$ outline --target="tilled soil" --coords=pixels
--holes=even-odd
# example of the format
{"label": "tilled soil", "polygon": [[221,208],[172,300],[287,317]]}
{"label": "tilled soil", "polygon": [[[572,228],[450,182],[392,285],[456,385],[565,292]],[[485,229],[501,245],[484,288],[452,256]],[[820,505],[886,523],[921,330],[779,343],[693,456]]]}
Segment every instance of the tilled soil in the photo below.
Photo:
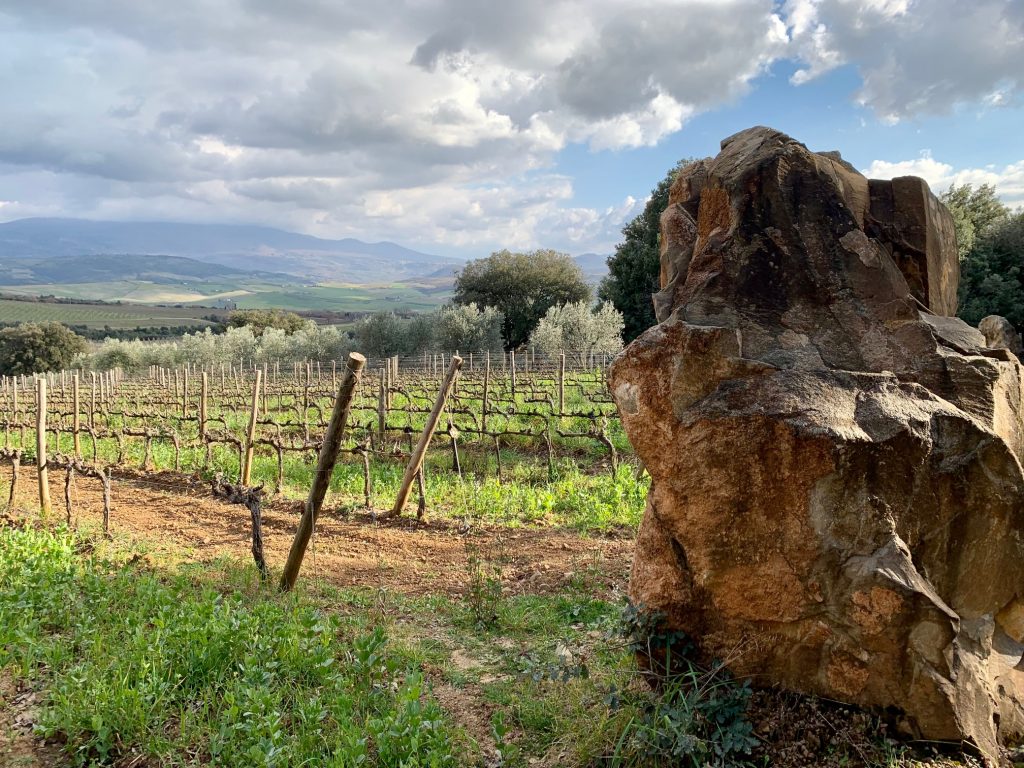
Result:
{"label": "tilled soil", "polygon": [[[525,593],[546,594],[561,591],[570,583],[584,583],[597,594],[609,594],[626,583],[633,553],[632,538],[585,537],[573,531],[545,528],[467,525],[447,519],[417,523],[413,503],[405,517],[388,521],[362,510],[343,517],[327,505],[320,517],[299,578],[324,579],[338,586],[365,586],[393,590],[408,594],[462,594],[470,576],[466,565],[471,553],[502,568],[503,587],[508,594]],[[143,474],[123,469],[114,469],[110,532],[139,540],[148,551],[172,561],[207,562],[223,556],[250,557],[252,522],[248,508],[214,497],[208,485],[185,475],[169,472]],[[281,572],[304,504],[295,500],[271,499],[263,505],[262,524],[265,556],[270,567]],[[94,526],[102,522],[102,487],[97,479],[75,476],[72,487],[72,520],[77,524]],[[19,474],[15,508],[38,509],[36,468],[23,466]],[[52,517],[60,520],[66,513],[63,470],[49,472]],[[1,481],[9,481],[8,469],[0,474]]]}

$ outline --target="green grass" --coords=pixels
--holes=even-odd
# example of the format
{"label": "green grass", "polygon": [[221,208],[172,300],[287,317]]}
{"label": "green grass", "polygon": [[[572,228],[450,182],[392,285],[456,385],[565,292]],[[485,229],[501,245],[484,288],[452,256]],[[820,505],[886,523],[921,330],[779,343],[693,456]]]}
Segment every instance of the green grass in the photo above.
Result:
{"label": "green grass", "polygon": [[274,766],[455,766],[473,745],[466,744],[429,694],[421,671],[409,655],[388,643],[386,632],[361,618],[329,615],[303,599],[260,590],[249,573],[227,587],[202,580],[202,573],[157,574],[80,553],[82,542],[69,534],[0,529],[0,665],[46,688],[46,697],[38,728],[41,736],[65,739],[69,756],[75,765],[110,765],[137,753],[165,765]]}
{"label": "green grass", "polygon": [[[74,765],[249,766],[498,766],[523,768],[533,765],[632,767],[726,765],[736,768],[772,766],[771,751],[737,752],[737,738],[749,739],[745,690],[712,670],[689,669],[654,691],[637,672],[635,643],[649,637],[620,605],[595,596],[586,581],[573,581],[558,595],[505,594],[499,564],[511,553],[467,551],[465,566],[492,582],[489,616],[482,622],[469,594],[460,599],[447,595],[407,596],[387,591],[305,580],[297,593],[282,595],[260,584],[254,565],[232,559],[157,571],[132,557],[140,542],[93,540],[70,532],[0,528],[0,671],[41,692],[36,734],[58,741]],[[902,748],[868,731],[847,734],[840,722],[837,737],[820,749],[821,765],[902,768],[919,765]]]}
{"label": "green grass", "polygon": [[[463,479],[451,472],[451,460],[439,449],[428,454],[425,471],[429,517],[516,527],[526,525],[573,529],[581,533],[600,534],[635,530],[643,514],[648,484],[647,478],[638,478],[634,466],[623,463],[616,473],[586,471],[570,458],[556,460],[553,476],[548,476],[545,463],[533,455],[504,452],[504,479],[499,481],[495,475],[493,454],[463,450]],[[358,509],[364,505],[362,462],[346,454],[334,469],[327,506]],[[371,502],[376,509],[387,508],[396,496],[405,467],[402,459],[374,459],[371,463]],[[230,478],[238,476],[238,451],[221,445],[213,447],[211,464],[202,471],[203,449],[182,448],[181,469],[186,472],[200,471],[209,479],[219,472]],[[311,457],[287,452],[284,461],[283,499],[305,499],[316,469]],[[277,478],[277,458],[258,452],[253,463],[252,482],[273,489]],[[167,441],[155,441],[150,458],[157,468],[168,469],[174,466],[173,448]],[[125,465],[140,467],[144,451],[141,439],[126,441]],[[100,439],[98,453],[101,464],[114,461],[118,452],[115,439]],[[62,434],[60,449],[65,454],[74,450],[70,434]],[[92,457],[91,442],[85,435],[82,447],[89,461]],[[27,450],[33,451],[34,435],[27,433]],[[11,443],[17,446],[20,434],[11,432]]]}
{"label": "green grass", "polygon": [[153,307],[136,305],[66,304],[35,302],[0,299],[0,322],[7,323],[34,322],[58,322],[70,325],[82,325],[93,328],[133,328],[141,326],[173,326],[190,325],[198,327],[209,325],[201,316],[211,314],[210,308],[191,308]]}
{"label": "green grass", "polygon": [[[585,765],[610,750],[633,708],[611,708],[603,701],[602,688],[610,683],[625,686],[635,674],[630,653],[599,638],[619,609],[572,587],[562,596],[498,596],[496,621],[479,626],[467,602],[439,596],[410,597],[367,589],[308,584],[309,593],[283,596],[260,585],[253,567],[230,561],[163,572],[142,569],[114,544],[79,538],[67,532],[0,528],[0,668],[44,691],[37,734],[64,742],[69,759],[76,765],[114,765],[139,755],[161,765],[276,766],[482,766],[493,745],[492,732],[469,733],[459,722],[465,711],[441,711],[433,693],[441,687],[458,693],[464,705],[500,712],[512,731],[503,747],[506,766],[528,766],[532,758],[567,749],[562,765]],[[559,663],[561,647],[585,648],[592,672],[563,683],[534,679],[530,671]]]}

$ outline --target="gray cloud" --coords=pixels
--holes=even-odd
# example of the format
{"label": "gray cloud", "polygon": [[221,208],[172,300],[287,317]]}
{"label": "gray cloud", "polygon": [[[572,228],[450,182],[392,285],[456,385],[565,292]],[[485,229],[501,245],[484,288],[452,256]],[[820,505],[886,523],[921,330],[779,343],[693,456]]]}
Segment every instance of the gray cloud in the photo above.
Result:
{"label": "gray cloud", "polygon": [[116,217],[257,220],[329,235],[382,237],[461,248],[543,244],[589,250],[608,248],[636,200],[600,210],[573,206],[571,180],[549,173],[558,152],[572,142],[606,150],[653,144],[679,129],[690,116],[739,98],[771,63],[785,57],[802,61],[799,83],[847,62],[857,67],[864,78],[858,98],[884,118],[943,111],[963,102],[998,101],[1020,94],[1024,13],[1018,0],[786,0],[644,0],[626,7],[618,0],[398,0],[392,3],[325,0],[175,0],[6,0],[0,13],[0,218],[49,213]]}
{"label": "gray cloud", "polygon": [[864,81],[857,98],[883,119],[898,119],[925,114],[943,114],[959,105],[1019,95],[1024,87],[1024,7],[1020,0],[788,0],[786,9],[790,19],[801,18],[800,27],[794,33],[794,47],[808,66],[797,78],[798,82],[847,62],[859,69]]}

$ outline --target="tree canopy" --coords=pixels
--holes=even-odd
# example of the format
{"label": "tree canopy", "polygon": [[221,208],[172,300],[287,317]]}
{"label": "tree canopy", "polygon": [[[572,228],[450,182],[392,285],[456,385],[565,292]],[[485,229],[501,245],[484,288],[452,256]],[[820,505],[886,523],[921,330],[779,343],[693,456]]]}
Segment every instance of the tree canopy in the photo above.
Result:
{"label": "tree canopy", "polygon": [[77,355],[86,351],[89,347],[84,339],[58,322],[41,323],[26,323],[0,330],[0,375],[19,375],[68,369]]}
{"label": "tree canopy", "polygon": [[971,252],[978,237],[997,221],[1007,215],[1008,210],[996,195],[996,190],[992,185],[984,184],[975,189],[970,183],[959,186],[953,185],[939,197],[953,216],[959,255],[962,260]]}
{"label": "tree canopy", "polygon": [[248,327],[252,329],[254,335],[258,337],[268,328],[282,329],[287,334],[291,334],[304,328],[309,321],[303,318],[296,313],[278,309],[244,309],[232,311],[228,316],[226,324],[230,327]]}
{"label": "tree canopy", "polygon": [[1024,329],[1024,212],[995,220],[977,235],[974,245],[961,263],[960,304],[959,315],[967,322],[976,326],[984,316],[993,314],[1003,316],[1018,329]]}
{"label": "tree canopy", "polygon": [[975,327],[985,316],[994,314],[1004,316],[1018,329],[1024,328],[1024,213],[1011,214],[1009,209],[998,199],[995,188],[989,185],[976,187],[967,184],[960,186],[952,186],[940,196],[953,216],[961,265],[961,277],[959,291],[959,316]]}
{"label": "tree canopy", "polygon": [[660,257],[659,246],[660,216],[667,207],[670,188],[680,170],[691,163],[692,158],[679,161],[653,189],[643,211],[622,229],[624,240],[616,246],[615,252],[608,260],[609,273],[602,281],[598,291],[599,298],[612,304],[623,315],[625,341],[631,341],[656,322],[651,295],[659,290]]}
{"label": "tree canopy", "polygon": [[481,307],[493,307],[503,314],[502,335],[507,349],[513,349],[525,343],[541,319],[550,308],[557,305],[591,300],[592,292],[579,266],[569,255],[546,249],[525,253],[515,253],[505,250],[493,253],[489,257],[469,262],[456,278],[454,302],[463,305],[474,303]]}

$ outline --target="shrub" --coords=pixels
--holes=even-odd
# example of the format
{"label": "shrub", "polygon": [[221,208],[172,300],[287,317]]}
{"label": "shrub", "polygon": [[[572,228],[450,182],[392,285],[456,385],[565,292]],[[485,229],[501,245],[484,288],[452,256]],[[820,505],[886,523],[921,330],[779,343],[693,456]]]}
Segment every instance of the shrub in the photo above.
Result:
{"label": "shrub", "polygon": [[[637,714],[628,720],[618,740],[612,760],[612,765],[688,765],[694,768],[709,766],[741,766],[758,743],[746,714],[751,695],[750,683],[734,681],[723,663],[715,661],[707,669],[693,660],[693,648],[685,634],[666,628],[663,615],[628,601],[624,609],[618,631],[627,648],[635,652],[653,683],[652,690],[640,704]],[[613,708],[619,705],[618,691],[612,690],[607,701]]]}

